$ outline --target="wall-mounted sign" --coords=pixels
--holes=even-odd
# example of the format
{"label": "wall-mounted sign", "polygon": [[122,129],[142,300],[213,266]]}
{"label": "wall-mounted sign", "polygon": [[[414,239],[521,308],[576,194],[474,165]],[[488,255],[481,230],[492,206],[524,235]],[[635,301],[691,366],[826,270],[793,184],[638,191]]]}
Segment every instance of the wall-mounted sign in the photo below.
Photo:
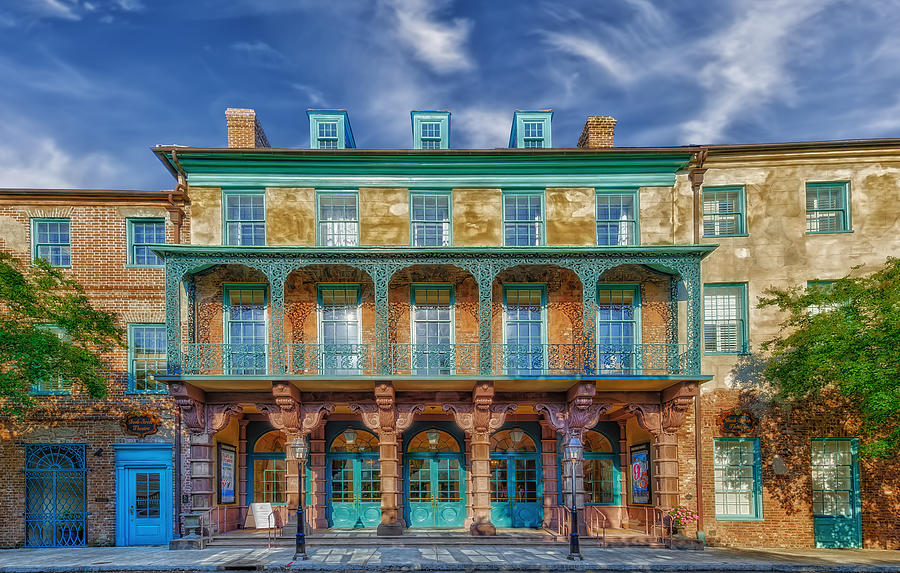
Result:
{"label": "wall-mounted sign", "polygon": [[754,418],[750,412],[739,409],[726,411],[719,415],[718,420],[718,425],[723,433],[742,435],[750,433],[754,429],[756,422]]}
{"label": "wall-mounted sign", "polygon": [[136,412],[127,413],[122,421],[122,425],[126,434],[138,436],[142,438],[148,435],[157,433],[161,422],[159,417],[155,414],[151,412]]}
{"label": "wall-mounted sign", "polygon": [[227,444],[218,443],[218,459],[219,463],[218,476],[219,485],[218,492],[218,503],[223,504],[232,504],[236,502],[236,492],[235,488],[236,478],[237,455],[235,447]]}

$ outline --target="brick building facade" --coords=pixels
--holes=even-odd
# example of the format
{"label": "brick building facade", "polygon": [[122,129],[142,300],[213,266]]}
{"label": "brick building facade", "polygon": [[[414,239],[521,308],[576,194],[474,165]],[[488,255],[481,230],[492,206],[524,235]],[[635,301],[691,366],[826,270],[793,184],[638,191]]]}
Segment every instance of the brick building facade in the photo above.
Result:
{"label": "brick building facade", "polygon": [[[849,406],[827,395],[790,408],[770,403],[758,391],[758,345],[778,329],[778,315],[753,306],[764,288],[840,278],[855,264],[872,271],[897,247],[890,202],[880,201],[898,188],[900,142],[892,140],[707,147],[615,148],[612,117],[590,117],[574,151],[551,148],[551,111],[515,112],[509,150],[449,150],[449,112],[413,112],[414,150],[356,150],[346,111],[311,110],[311,150],[272,149],[253,110],[227,110],[228,148],[157,147],[153,150],[177,180],[173,192],[0,189],[0,248],[29,261],[42,246],[61,246],[60,235],[40,235],[64,221],[71,270],[97,307],[115,312],[129,329],[129,349],[111,355],[110,395],[105,401],[86,400],[78,391],[44,392],[28,420],[0,422],[5,521],[0,527],[3,546],[164,543],[181,534],[181,513],[202,513],[220,532],[244,527],[250,503],[271,503],[278,523],[289,526],[298,500],[298,467],[288,443],[304,437],[312,450],[304,476],[309,527],[372,527],[389,536],[411,527],[465,527],[475,534],[492,534],[496,527],[543,527],[563,533],[573,471],[560,452],[573,435],[586,443],[585,459],[574,466],[585,534],[608,528],[652,533],[663,509],[681,503],[700,510],[706,542],[723,545],[900,547],[895,461],[856,459],[857,428]],[[159,415],[158,431],[142,437],[124,432],[124,418],[134,413]],[[734,412],[751,415],[746,431],[724,432],[722,416]],[[849,477],[837,486],[813,477],[814,471]],[[165,341],[165,365],[152,351]]]}

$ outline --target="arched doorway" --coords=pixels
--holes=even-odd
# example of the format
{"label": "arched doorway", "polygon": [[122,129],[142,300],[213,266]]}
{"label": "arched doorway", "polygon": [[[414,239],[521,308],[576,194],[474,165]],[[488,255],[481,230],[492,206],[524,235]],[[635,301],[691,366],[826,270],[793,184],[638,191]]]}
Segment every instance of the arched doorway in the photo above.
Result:
{"label": "arched doorway", "polygon": [[621,481],[618,462],[619,454],[615,452],[611,442],[605,435],[597,431],[589,430],[584,433],[583,444],[584,448],[583,475],[584,502],[588,505],[620,505]]}
{"label": "arched doorway", "polygon": [[267,502],[273,505],[287,505],[287,490],[285,448],[285,436],[281,431],[273,430],[261,434],[253,443],[248,454],[248,470],[251,474],[249,481],[252,485],[248,492],[248,503],[262,503]]}
{"label": "arched doorway", "polygon": [[327,513],[330,527],[376,527],[381,521],[381,479],[378,438],[370,432],[349,427],[332,439],[328,454],[329,480]]}
{"label": "arched doorway", "polygon": [[542,511],[540,473],[540,455],[533,439],[528,433],[520,428],[497,431],[491,438],[491,497],[492,507],[491,520],[496,527],[540,527],[542,520]]}
{"label": "arched doorway", "polygon": [[410,527],[462,527],[466,515],[464,483],[465,479],[463,458],[459,442],[450,434],[432,427],[415,435],[409,442],[405,456],[406,460],[406,499],[408,523]]}

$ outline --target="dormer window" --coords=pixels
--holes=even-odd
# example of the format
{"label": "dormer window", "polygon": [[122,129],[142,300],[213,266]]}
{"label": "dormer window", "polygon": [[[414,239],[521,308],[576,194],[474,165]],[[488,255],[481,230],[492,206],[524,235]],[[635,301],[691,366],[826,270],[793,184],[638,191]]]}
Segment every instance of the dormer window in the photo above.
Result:
{"label": "dormer window", "polygon": [[551,125],[552,111],[548,110],[540,111],[515,111],[509,142],[509,148],[527,148],[531,149],[552,147],[551,132]]}
{"label": "dormer window", "polygon": [[414,149],[449,149],[450,112],[442,111],[412,111],[411,115],[414,144]]}
{"label": "dormer window", "polygon": [[356,148],[347,112],[343,110],[307,110],[310,123],[310,149],[326,149],[330,150],[350,148]]}

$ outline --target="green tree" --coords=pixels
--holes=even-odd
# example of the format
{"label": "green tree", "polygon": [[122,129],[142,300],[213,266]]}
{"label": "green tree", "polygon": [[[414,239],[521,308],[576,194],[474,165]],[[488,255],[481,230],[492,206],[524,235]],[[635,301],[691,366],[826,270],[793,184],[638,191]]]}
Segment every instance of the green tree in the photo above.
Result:
{"label": "green tree", "polygon": [[758,308],[776,307],[787,314],[781,333],[762,346],[772,355],[764,370],[767,378],[776,382],[783,396],[790,398],[801,398],[817,392],[836,391],[857,405],[861,416],[863,436],[862,454],[887,458],[896,456],[900,448],[900,259],[890,257],[882,268],[865,276],[844,278],[828,284],[812,283],[806,288],[768,289],[759,301]]}
{"label": "green tree", "polygon": [[[63,271],[40,259],[28,265],[6,253],[0,253],[0,409],[4,414],[21,415],[36,403],[30,392],[33,385],[47,380],[62,379],[76,387],[83,388],[91,397],[102,398],[107,394],[106,379],[109,369],[102,355],[116,347],[124,347],[124,331],[117,326],[115,314],[93,308],[80,284]],[[46,328],[47,324],[58,327],[66,333],[61,336]]]}

